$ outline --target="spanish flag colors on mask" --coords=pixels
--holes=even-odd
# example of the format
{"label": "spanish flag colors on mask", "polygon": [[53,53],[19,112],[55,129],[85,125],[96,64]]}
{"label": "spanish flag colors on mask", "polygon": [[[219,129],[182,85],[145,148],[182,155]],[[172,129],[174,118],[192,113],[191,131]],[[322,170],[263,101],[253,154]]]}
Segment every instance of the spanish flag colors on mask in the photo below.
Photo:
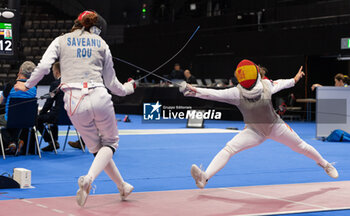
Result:
{"label": "spanish flag colors on mask", "polygon": [[258,67],[251,61],[244,59],[246,60],[242,60],[238,65],[235,72],[235,75],[240,85],[244,88],[248,90],[252,89],[255,85],[257,81],[258,77]]}

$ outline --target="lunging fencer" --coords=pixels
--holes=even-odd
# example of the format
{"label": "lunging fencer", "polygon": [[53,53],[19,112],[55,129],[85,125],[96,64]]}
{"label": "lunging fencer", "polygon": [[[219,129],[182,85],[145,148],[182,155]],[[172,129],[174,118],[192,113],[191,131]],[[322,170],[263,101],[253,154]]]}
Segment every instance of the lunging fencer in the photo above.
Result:
{"label": "lunging fencer", "polygon": [[304,155],[313,160],[320,166],[321,166],[330,177],[334,178],[338,178],[338,173],[335,167],[322,157],[316,149],[304,141],[278,116],[273,108],[271,101],[272,94],[287,88],[293,87],[304,75],[301,67],[299,71],[293,79],[283,79],[272,81],[265,79],[261,79],[258,66],[251,61],[247,60],[242,60],[238,65],[235,72],[235,76],[239,83],[236,87],[222,90],[218,90],[201,88],[195,88],[188,84],[179,90],[186,96],[190,96],[227,103],[237,106],[242,114],[246,125],[245,129],[237,134],[233,139],[229,141],[226,145],[214,158],[211,162],[206,171],[202,171],[197,165],[193,164],[191,168],[191,174],[198,188],[204,188],[210,178],[223,168],[232,156],[241,151],[251,148],[260,144],[267,139],[271,139],[281,143],[289,147],[293,150]]}
{"label": "lunging fencer", "polygon": [[133,191],[133,186],[124,181],[112,158],[118,146],[119,137],[113,104],[111,100],[111,96],[107,91],[106,87],[114,94],[120,96],[128,95],[133,93],[136,86],[133,80],[123,84],[120,83],[116,76],[110,50],[107,44],[98,34],[103,33],[106,29],[105,20],[94,11],[83,11],[75,21],[71,32],[55,38],[46,51],[31,77],[27,82],[15,85],[15,89],[25,91],[36,85],[45,75],[49,74],[51,66],[58,58],[60,62],[61,76],[61,89],[65,92],[64,97],[65,108],[74,126],[81,135],[85,142],[90,152],[94,154],[95,158],[87,174],[78,179],[79,190],[77,192],[77,202],[80,206],[84,206],[91,189],[91,185],[98,175],[104,170],[108,175],[116,184],[123,201]]}

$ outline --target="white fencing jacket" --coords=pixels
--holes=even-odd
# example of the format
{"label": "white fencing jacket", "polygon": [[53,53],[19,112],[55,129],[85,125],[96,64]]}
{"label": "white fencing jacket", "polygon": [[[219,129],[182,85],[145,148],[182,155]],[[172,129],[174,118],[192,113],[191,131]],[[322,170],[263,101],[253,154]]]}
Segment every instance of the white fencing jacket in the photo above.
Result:
{"label": "white fencing jacket", "polygon": [[276,113],[274,109],[271,100],[272,93],[273,94],[284,89],[292,87],[296,84],[294,79],[282,79],[274,81],[266,80],[260,80],[263,89],[261,95],[255,100],[250,99],[243,97],[242,93],[242,89],[240,86],[222,90],[209,89],[201,88],[196,88],[197,92],[194,96],[199,98],[217,101],[226,103],[234,105],[238,107],[242,114],[247,127],[250,127],[262,135],[267,136],[271,133],[272,126],[277,123],[284,123],[281,119]]}
{"label": "white fencing jacket", "polygon": [[134,90],[131,83],[121,84],[117,78],[113,66],[112,56],[108,46],[104,40],[98,35],[78,29],[73,32],[65,34],[54,39],[44,54],[40,62],[33,72],[30,78],[25,84],[28,89],[34,86],[46,75],[50,73],[50,68],[55,61],[59,59],[61,72],[61,83],[64,83],[74,88],[82,88],[82,82],[88,82],[91,87],[101,86],[105,85],[113,94],[120,96],[124,96],[133,92]]}

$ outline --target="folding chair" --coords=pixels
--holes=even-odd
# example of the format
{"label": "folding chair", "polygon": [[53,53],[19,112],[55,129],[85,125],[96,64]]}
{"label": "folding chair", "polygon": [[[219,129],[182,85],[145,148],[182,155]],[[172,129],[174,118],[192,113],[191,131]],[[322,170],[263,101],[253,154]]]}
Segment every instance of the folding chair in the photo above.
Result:
{"label": "folding chair", "polygon": [[2,131],[3,127],[0,127],[0,141],[1,149],[4,161],[6,158],[4,148],[2,138],[2,134],[1,129]]}
{"label": "folding chair", "polygon": [[224,83],[224,79],[214,79],[214,80],[216,84],[220,83]]}
{"label": "folding chair", "polygon": [[207,86],[209,86],[213,84],[211,80],[212,79],[204,79],[205,82]]}
{"label": "folding chair", "polygon": [[203,81],[202,83],[202,79],[196,79],[198,85],[200,86],[204,86]]}
{"label": "folding chair", "polygon": [[1,129],[8,128],[20,129],[18,137],[21,135],[23,129],[29,129],[26,151],[26,155],[28,155],[30,140],[31,135],[31,131],[33,128],[35,135],[36,147],[35,152],[38,151],[39,156],[41,159],[41,154],[38,140],[37,131],[35,126],[36,122],[37,112],[38,106],[36,98],[11,98],[9,104],[10,108],[8,110],[8,116],[7,123],[6,127],[0,127],[0,142],[3,155],[3,159],[5,159],[5,155],[2,137]]}
{"label": "folding chair", "polygon": [[[71,121],[68,116],[66,111],[63,106],[60,109],[57,123],[56,124],[56,125],[61,126],[68,126],[63,149],[64,152],[66,146],[67,140],[69,135],[70,129],[72,125]],[[54,143],[54,139],[52,133],[51,128],[53,124],[47,123],[45,124],[45,128],[44,130],[41,138],[40,143],[41,144],[43,137],[44,133],[47,132],[50,134],[51,139],[52,143]],[[80,136],[78,132],[76,131],[77,136],[83,152],[85,152],[85,149],[82,143],[81,137]],[[54,145],[53,144],[56,155],[57,153],[56,146]]]}

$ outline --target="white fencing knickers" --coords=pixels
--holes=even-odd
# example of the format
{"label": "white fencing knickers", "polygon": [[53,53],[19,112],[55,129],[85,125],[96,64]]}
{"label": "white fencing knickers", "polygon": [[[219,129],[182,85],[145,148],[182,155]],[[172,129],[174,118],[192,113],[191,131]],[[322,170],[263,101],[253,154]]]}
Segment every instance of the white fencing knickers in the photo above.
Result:
{"label": "white fencing knickers", "polygon": [[222,169],[233,155],[239,152],[256,146],[262,143],[267,139],[271,139],[281,143],[289,147],[294,151],[304,155],[313,160],[322,166],[324,166],[328,163],[319,153],[315,148],[308,144],[299,137],[288,125],[284,123],[280,123],[274,124],[271,132],[269,136],[265,136],[249,127],[246,128],[235,136],[232,140],[229,141],[226,145],[215,157],[207,168],[206,172],[208,179],[215,175],[218,171]]}
{"label": "white fencing knickers", "polygon": [[227,146],[231,148],[233,154],[237,153],[243,150],[256,146],[260,144],[267,139],[271,139],[278,142],[283,144],[289,147],[294,151],[304,155],[315,161],[317,163],[324,164],[325,162],[321,155],[310,145],[304,141],[285,123],[278,123],[274,124],[270,135],[266,136],[256,132],[252,129],[248,127],[238,134],[232,140],[227,143]]}
{"label": "white fencing knickers", "polygon": [[[119,138],[117,125],[117,121],[115,117],[115,113],[111,96],[105,87],[96,87],[88,89],[88,93],[82,100],[78,106],[79,100],[82,96],[82,90],[76,88],[66,89],[64,97],[65,108],[74,126],[80,134],[89,150],[90,153],[97,153],[102,146],[110,146],[117,150]],[[76,109],[73,115],[69,115]],[[72,97],[70,97],[70,90],[72,93]]]}

